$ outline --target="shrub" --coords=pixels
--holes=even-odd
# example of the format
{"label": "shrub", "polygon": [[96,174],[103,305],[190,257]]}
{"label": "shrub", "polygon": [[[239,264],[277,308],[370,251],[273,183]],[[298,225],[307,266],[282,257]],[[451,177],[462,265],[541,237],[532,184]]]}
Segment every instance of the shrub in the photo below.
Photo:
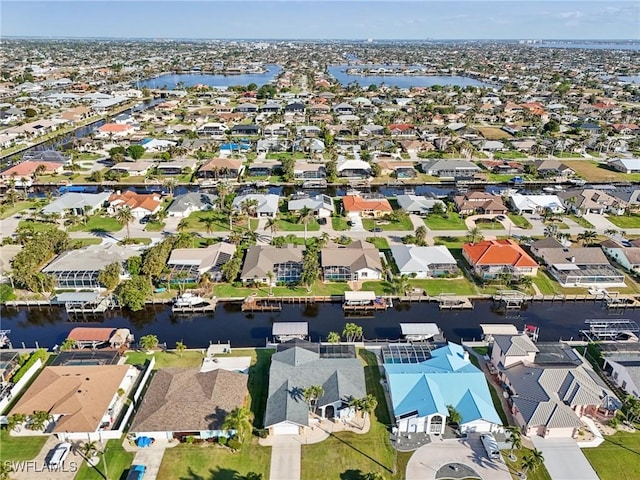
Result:
{"label": "shrub", "polygon": [[227,446],[232,450],[238,450],[241,448],[242,444],[239,438],[236,436],[237,437],[232,437],[229,441],[228,439]]}
{"label": "shrub", "polygon": [[226,445],[228,440],[227,437],[221,436],[219,437],[218,438],[218,443],[223,446]]}
{"label": "shrub", "polygon": [[39,349],[32,353],[27,362],[25,362],[11,379],[12,383],[16,383],[22,378],[32,365],[34,365],[38,359],[42,360],[44,362],[46,358],[46,349]]}

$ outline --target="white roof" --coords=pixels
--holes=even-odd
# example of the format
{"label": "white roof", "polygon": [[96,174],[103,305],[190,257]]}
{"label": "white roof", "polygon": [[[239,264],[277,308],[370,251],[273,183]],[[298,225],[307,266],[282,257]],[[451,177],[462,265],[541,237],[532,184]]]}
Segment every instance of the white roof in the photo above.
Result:
{"label": "white roof", "polygon": [[449,251],[446,246],[425,246],[403,245],[392,245],[391,251],[398,268],[401,273],[424,272],[428,271],[433,264],[456,264],[456,260]]}
{"label": "white roof", "polygon": [[516,193],[510,197],[516,209],[521,210],[525,209],[554,208],[562,207],[563,204],[561,199],[556,195],[525,195]]}
{"label": "white roof", "polygon": [[277,336],[278,335],[308,335],[308,322],[274,322],[272,329],[272,334]]}
{"label": "white roof", "polygon": [[376,299],[376,295],[374,291],[345,291],[344,293],[345,301],[373,301]]}
{"label": "white roof", "polygon": [[98,193],[91,193],[70,192],[66,193],[43,208],[43,213],[61,213],[68,209],[82,209],[86,206],[92,208],[99,206],[107,201],[110,195],[108,192]]}
{"label": "white roof", "polygon": [[337,169],[338,171],[347,170],[370,170],[371,168],[370,163],[360,160],[343,159],[345,160],[338,162]]}
{"label": "white roof", "polygon": [[518,333],[516,326],[511,324],[479,324],[482,330],[484,335],[517,335]]}
{"label": "white roof", "polygon": [[401,330],[403,335],[417,335],[434,336],[439,334],[440,332],[438,325],[434,323],[400,323]]}

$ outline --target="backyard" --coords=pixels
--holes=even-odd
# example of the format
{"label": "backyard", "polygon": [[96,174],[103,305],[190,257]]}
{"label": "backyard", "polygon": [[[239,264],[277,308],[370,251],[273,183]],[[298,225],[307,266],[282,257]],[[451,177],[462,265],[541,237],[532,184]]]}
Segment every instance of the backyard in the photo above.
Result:
{"label": "backyard", "polygon": [[531,229],[532,227],[531,223],[524,217],[520,215],[518,215],[514,213],[508,213],[507,215],[512,222],[518,227],[522,229]]}
{"label": "backyard", "polygon": [[82,231],[89,232],[93,231],[116,232],[122,230],[124,226],[114,218],[106,216],[96,215],[89,218],[86,223],[78,223],[67,228],[67,231],[72,232]]}
{"label": "backyard", "polygon": [[[312,285],[310,291],[306,287],[294,285],[290,286],[276,286],[271,289],[274,296],[317,296],[342,295],[345,291],[350,289],[347,283],[326,283],[319,281]],[[217,284],[214,288],[214,294],[219,298],[235,298],[239,297],[244,298],[255,293],[258,297],[265,297],[269,296],[270,290],[268,286],[251,287],[237,287],[227,283]]]}
{"label": "backyard", "polygon": [[584,454],[595,470],[601,480],[634,480],[638,478],[638,472],[640,472],[640,434],[637,432],[632,433],[624,432],[617,432],[616,434],[604,437],[605,441],[599,446],[595,448],[587,448],[582,450]]}
{"label": "backyard", "polygon": [[7,429],[4,428],[0,430],[0,463],[11,461],[23,461],[30,460],[37,456],[43,447],[49,437],[44,435],[32,436],[23,436],[15,437],[10,435]]}

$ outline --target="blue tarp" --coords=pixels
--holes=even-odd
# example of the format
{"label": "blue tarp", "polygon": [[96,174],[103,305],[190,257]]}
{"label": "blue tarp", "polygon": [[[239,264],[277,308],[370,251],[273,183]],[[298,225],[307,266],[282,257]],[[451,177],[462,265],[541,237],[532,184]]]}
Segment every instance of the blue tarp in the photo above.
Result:
{"label": "blue tarp", "polygon": [[135,442],[137,446],[142,448],[150,446],[152,444],[153,440],[152,438],[144,436],[136,438]]}

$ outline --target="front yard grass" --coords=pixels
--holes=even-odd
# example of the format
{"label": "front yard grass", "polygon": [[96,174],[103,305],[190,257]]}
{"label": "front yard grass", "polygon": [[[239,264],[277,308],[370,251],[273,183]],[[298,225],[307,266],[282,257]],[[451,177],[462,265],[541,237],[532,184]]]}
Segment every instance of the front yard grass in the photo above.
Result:
{"label": "front yard grass", "polygon": [[475,221],[476,226],[481,230],[505,230],[504,226],[501,222],[490,219],[479,219]]}
{"label": "front yard grass", "polygon": [[119,222],[114,218],[106,216],[100,216],[99,215],[90,217],[86,223],[79,223],[66,228],[70,232],[74,232],[83,231],[87,232],[94,231],[117,232],[123,229],[124,225]]}
{"label": "front yard grass", "polygon": [[423,220],[428,228],[434,230],[468,230],[464,220],[460,217],[458,213],[451,212],[447,214],[448,219],[440,215],[430,215]]}
{"label": "front yard grass", "polygon": [[31,201],[27,200],[25,201],[16,201],[13,206],[8,203],[4,204],[2,212],[0,214],[0,219],[5,219],[25,210],[33,208],[36,209],[41,205],[39,201]]}
{"label": "front yard grass", "polygon": [[149,221],[145,226],[144,230],[150,232],[156,232],[161,231],[165,228],[165,223],[163,222],[153,221]]}
{"label": "front yard grass", "polygon": [[[514,480],[518,479],[517,473],[523,471],[522,464],[523,459],[530,454],[531,450],[527,448],[521,448],[513,452],[517,459],[516,462],[512,462],[508,459],[510,451],[503,451],[503,457],[511,473]],[[527,471],[526,474],[528,480],[552,480],[552,479],[543,463],[534,471]]]}
{"label": "front yard grass", "polygon": [[59,224],[55,222],[45,222],[34,220],[21,220],[18,224],[18,229],[31,229],[35,232],[39,233],[57,229],[59,226]]}
{"label": "front yard grass", "polygon": [[514,213],[508,213],[507,215],[512,222],[518,227],[524,229],[532,229],[532,224],[524,217],[520,215],[518,215]]}
{"label": "front yard grass", "polygon": [[302,445],[301,480],[314,480],[320,477],[318,473],[322,472],[321,478],[328,480],[359,480],[363,474],[370,472],[379,472],[385,479],[398,480],[404,478],[407,463],[412,453],[397,453],[397,460],[389,437],[390,419],[383,388],[380,382],[381,376],[375,354],[360,348],[359,355],[364,364],[365,378],[367,393],[375,396],[378,402],[375,412],[371,416],[371,430],[365,434],[359,434],[348,432],[338,432],[319,444]]}
{"label": "front yard grass", "polygon": [[181,444],[165,451],[157,478],[158,480],[195,479],[235,480],[251,472],[261,474],[263,479],[267,479],[269,474],[271,454],[271,448],[258,445],[257,438],[252,438],[242,449],[234,453],[230,449],[213,445],[206,446]]}
{"label": "front yard grass", "polygon": [[[305,228],[304,223],[298,223],[296,217],[287,215],[278,218],[277,222],[279,231],[290,232],[288,231],[304,232]],[[307,224],[307,232],[315,231],[319,231],[320,227],[316,218],[311,218]]]}
{"label": "front yard grass", "polygon": [[[124,472],[129,469],[135,457],[135,453],[126,451],[122,446],[122,440],[117,439],[107,441],[105,449],[106,455],[107,470],[109,475],[109,479],[117,479],[124,478]],[[74,480],[103,480],[105,477],[94,468],[88,465],[84,460]],[[104,471],[104,465],[101,460],[97,467],[101,473]]]}
{"label": "front yard grass", "polygon": [[607,217],[607,220],[612,223],[618,227],[623,228],[640,228],[640,215],[625,215],[621,216],[611,215]]}
{"label": "front yard grass", "polygon": [[21,461],[32,460],[42,449],[48,438],[48,435],[30,436],[11,436],[6,428],[0,429],[0,463],[11,461]]}
{"label": "front yard grass", "polygon": [[619,432],[610,436],[604,436],[604,443],[595,448],[588,448],[582,449],[582,451],[595,470],[601,480],[630,480],[637,479],[640,471],[640,435],[636,432],[632,433],[624,432]]}
{"label": "front yard grass", "polygon": [[399,221],[395,221],[384,219],[363,219],[362,222],[363,226],[366,230],[371,231],[375,228],[379,228],[385,231],[413,231],[413,224],[409,216],[406,216],[402,216]]}
{"label": "front yard grass", "polygon": [[590,229],[594,229],[594,225],[586,219],[584,217],[580,217],[573,214],[571,214],[566,216],[584,228]]}
{"label": "front yard grass", "polygon": [[339,216],[333,216],[332,218],[331,216],[332,226],[335,231],[346,231],[350,229],[349,225],[347,224],[347,220],[345,217]]}

